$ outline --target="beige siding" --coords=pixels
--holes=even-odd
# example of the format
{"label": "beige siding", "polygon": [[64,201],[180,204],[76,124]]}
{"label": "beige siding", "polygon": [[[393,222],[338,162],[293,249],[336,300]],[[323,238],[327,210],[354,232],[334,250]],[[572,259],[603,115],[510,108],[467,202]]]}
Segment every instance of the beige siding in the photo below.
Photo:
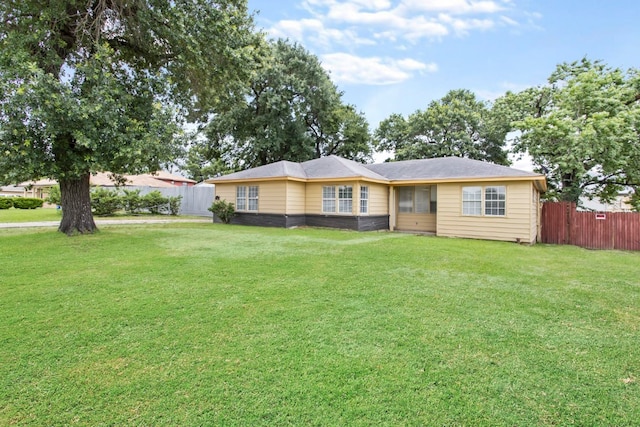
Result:
{"label": "beige siding", "polygon": [[286,187],[286,214],[292,215],[299,214],[305,214],[306,186],[305,182],[300,182],[288,181]]}
{"label": "beige siding", "polygon": [[396,224],[395,229],[402,231],[413,231],[436,232],[436,214],[420,213],[402,213],[398,212],[396,215]]}
{"label": "beige siding", "polygon": [[326,184],[313,182],[313,183],[306,183],[305,206],[305,214],[322,214],[322,187]]}
{"label": "beige siding", "polygon": [[531,225],[531,234],[533,241],[537,240],[539,220],[538,215],[539,196],[539,192],[534,187],[533,183],[530,184],[531,197],[530,218],[531,222],[530,227]]}
{"label": "beige siding", "polygon": [[389,215],[389,210],[388,206],[389,201],[388,192],[389,194],[388,186],[384,184],[364,183],[361,184],[369,187],[369,215]]}
{"label": "beige siding", "polygon": [[251,183],[249,182],[241,184],[234,183],[232,184],[216,183],[216,195],[222,199],[236,204],[236,187],[240,185],[249,187],[256,185],[259,187],[258,192],[258,213],[279,213],[284,214],[286,207],[286,181],[281,181]]}
{"label": "beige siding", "polygon": [[[533,243],[536,235],[532,233],[536,220],[531,215],[532,210],[533,188],[530,182],[493,182],[489,183],[457,184],[438,184],[437,231],[438,236],[462,237],[494,240],[517,241]],[[467,185],[484,187],[502,185],[506,186],[506,215],[502,217],[480,216],[468,216],[462,214],[462,188]]]}
{"label": "beige siding", "polygon": [[236,196],[236,184],[215,183],[215,196],[227,202],[233,203],[235,207],[236,200],[235,198]]}
{"label": "beige siding", "polygon": [[272,182],[258,182],[259,190],[258,213],[269,213],[284,214],[286,207],[286,181],[276,181]]}

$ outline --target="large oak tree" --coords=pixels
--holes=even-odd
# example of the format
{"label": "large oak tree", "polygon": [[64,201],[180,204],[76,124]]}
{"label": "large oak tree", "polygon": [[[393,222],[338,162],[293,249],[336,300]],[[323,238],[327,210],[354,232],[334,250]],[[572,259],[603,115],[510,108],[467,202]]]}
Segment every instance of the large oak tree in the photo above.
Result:
{"label": "large oak tree", "polygon": [[135,173],[158,169],[160,165],[176,156],[179,126],[184,119],[199,120],[231,96],[251,71],[256,36],[244,0],[17,0],[0,1],[0,183],[13,183],[45,177],[59,180],[63,215],[59,230],[67,234],[93,232],[96,228],[90,207],[89,178],[92,172]]}
{"label": "large oak tree", "polygon": [[560,64],[548,79],[548,84],[526,90],[516,94],[507,94],[501,101],[503,105],[509,106],[515,129],[521,132],[515,147],[517,151],[529,154],[540,171],[546,172],[550,187],[549,198],[579,203],[582,196],[609,201],[624,189],[631,188],[635,190],[634,198],[638,197],[640,186],[640,71],[632,69],[626,72],[586,58],[579,61]]}
{"label": "large oak tree", "polygon": [[392,152],[395,160],[400,160],[454,156],[487,161],[499,164],[509,164],[505,147],[506,138],[509,128],[500,115],[494,113],[490,105],[477,99],[469,90],[460,89],[450,91],[441,99],[431,102],[425,110],[413,113],[406,119],[398,114],[393,114],[381,122],[375,133],[376,150]]}
{"label": "large oak tree", "polygon": [[358,161],[368,160],[371,150],[367,119],[352,106],[342,102],[342,96],[317,58],[298,44],[278,39],[265,45],[261,55],[262,65],[253,76],[243,95],[239,97],[229,110],[215,114],[204,132],[205,137],[194,141],[186,162],[185,168],[194,179],[202,179],[229,170],[245,169],[282,160],[299,162],[334,154]]}

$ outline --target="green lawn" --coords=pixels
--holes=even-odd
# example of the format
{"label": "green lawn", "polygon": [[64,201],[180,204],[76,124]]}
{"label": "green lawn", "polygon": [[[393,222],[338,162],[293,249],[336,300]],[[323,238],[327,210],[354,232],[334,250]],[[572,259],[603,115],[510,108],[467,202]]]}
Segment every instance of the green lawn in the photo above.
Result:
{"label": "green lawn", "polygon": [[11,209],[0,209],[0,223],[30,222],[47,221],[60,221],[62,215],[61,211],[54,208],[23,209],[9,208]]}
{"label": "green lawn", "polygon": [[[22,209],[10,208],[12,209],[0,209],[0,223],[34,222],[45,221],[60,221],[62,217],[62,212],[54,208]],[[151,218],[168,219],[184,219],[189,218],[204,219],[207,217],[195,216],[188,216],[182,215],[178,216],[164,215],[154,215],[145,213],[134,215],[128,215],[123,212],[110,216],[94,216],[94,220],[109,219],[107,220],[118,219],[147,219]]]}
{"label": "green lawn", "polygon": [[511,243],[450,239],[378,232],[364,233],[310,229],[285,230],[205,224],[167,224],[140,226],[103,226],[99,234],[69,238],[49,229],[0,229],[0,425],[63,425],[386,426],[406,425],[467,426],[589,425],[633,426],[640,420],[640,254],[542,245],[522,246]]}

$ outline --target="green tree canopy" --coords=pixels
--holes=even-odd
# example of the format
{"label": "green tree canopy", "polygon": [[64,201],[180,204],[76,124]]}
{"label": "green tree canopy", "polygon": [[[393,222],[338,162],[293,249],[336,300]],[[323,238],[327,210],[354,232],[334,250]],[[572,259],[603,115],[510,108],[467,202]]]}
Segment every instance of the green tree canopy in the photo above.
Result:
{"label": "green tree canopy", "polygon": [[640,185],[640,75],[638,70],[623,71],[611,68],[599,61],[584,60],[560,64],[548,79],[548,85],[532,88],[517,94],[507,94],[502,102],[511,108],[514,127],[521,132],[515,147],[518,152],[528,153],[539,170],[547,173],[550,187],[549,197],[578,203],[581,196],[598,197],[604,201],[609,201],[625,188],[633,188],[637,196]]}
{"label": "green tree canopy", "polygon": [[54,0],[46,2],[35,0],[8,0],[0,4],[0,182],[8,183],[48,177],[59,181],[63,214],[59,230],[68,234],[95,231],[89,196],[89,175],[93,172],[136,173],[158,169],[162,163],[176,158],[179,124],[188,117],[194,120],[204,117],[231,97],[251,71],[256,36],[244,0]]}
{"label": "green tree canopy", "polygon": [[194,179],[201,179],[228,170],[245,169],[282,160],[299,161],[335,154],[359,161],[367,160],[371,151],[368,123],[362,114],[357,112],[353,106],[343,104],[340,93],[317,58],[299,45],[282,40],[269,42],[262,54],[262,65],[252,78],[243,95],[239,97],[230,109],[215,114],[204,133],[205,137],[194,141],[186,161],[185,168]]}
{"label": "green tree canopy", "polygon": [[380,151],[389,151],[393,153],[395,160],[400,160],[454,156],[488,161],[499,164],[509,164],[507,152],[504,148],[508,127],[504,124],[501,116],[494,114],[488,105],[478,100],[472,92],[463,89],[450,91],[441,99],[430,103],[426,110],[413,113],[406,119],[398,114],[394,114],[381,122],[375,133],[376,149]]}

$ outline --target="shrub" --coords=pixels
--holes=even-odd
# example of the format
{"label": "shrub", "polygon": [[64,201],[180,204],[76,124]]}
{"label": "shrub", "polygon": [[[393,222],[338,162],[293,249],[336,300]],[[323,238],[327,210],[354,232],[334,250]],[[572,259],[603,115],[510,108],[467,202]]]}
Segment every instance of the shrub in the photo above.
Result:
{"label": "shrub", "polygon": [[0,197],[0,209],[8,209],[12,207],[13,207],[13,202],[11,198],[5,197]]}
{"label": "shrub", "polygon": [[176,196],[174,197],[168,197],[168,201],[169,211],[170,215],[176,216],[179,212],[181,204],[182,196]]}
{"label": "shrub", "polygon": [[229,203],[224,200],[216,200],[208,210],[214,214],[214,221],[216,217],[225,224],[229,224],[231,220],[235,214],[235,208],[233,203]]}
{"label": "shrub", "polygon": [[46,199],[47,202],[51,204],[60,205],[61,203],[61,194],[60,189],[58,185],[51,187],[48,197]]}
{"label": "shrub", "polygon": [[98,187],[93,190],[91,194],[91,203],[94,214],[101,216],[107,216],[115,214],[122,206],[122,199],[116,191],[112,191],[106,188]]}
{"label": "shrub", "polygon": [[44,202],[42,199],[34,198],[15,198],[13,201],[13,206],[18,209],[34,209],[42,207]]}
{"label": "shrub", "polygon": [[131,214],[136,214],[140,212],[143,208],[144,203],[142,198],[140,195],[140,190],[131,190],[123,189],[123,193],[124,193],[121,197],[122,201],[122,205],[126,213]]}
{"label": "shrub", "polygon": [[143,196],[144,206],[150,213],[154,214],[158,214],[167,210],[168,199],[164,197],[160,191],[155,190]]}

